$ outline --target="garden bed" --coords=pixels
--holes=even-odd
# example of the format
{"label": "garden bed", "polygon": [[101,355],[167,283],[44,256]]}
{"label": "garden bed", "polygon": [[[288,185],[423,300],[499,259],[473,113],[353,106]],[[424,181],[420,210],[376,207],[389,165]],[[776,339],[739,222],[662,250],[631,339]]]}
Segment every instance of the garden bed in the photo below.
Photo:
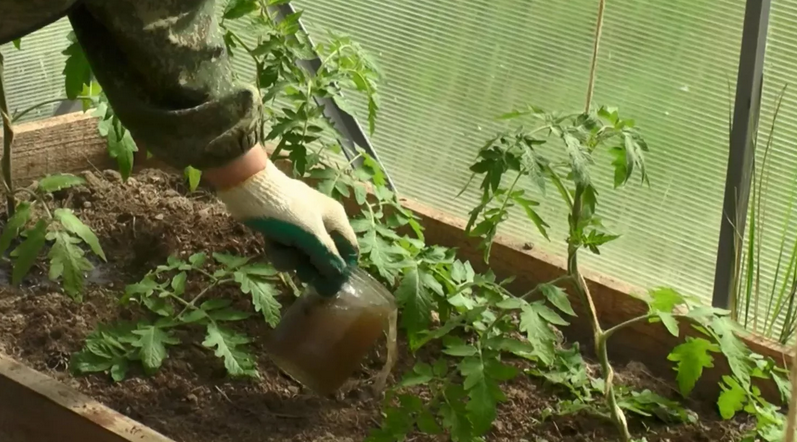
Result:
{"label": "garden bed", "polygon": [[[232,220],[210,194],[201,191],[188,194],[180,178],[158,170],[145,170],[123,184],[117,172],[86,172],[87,184],[56,194],[57,203],[68,206],[97,233],[109,260],[93,272],[82,303],[75,303],[47,278],[45,266],[35,267],[20,289],[10,287],[5,273],[0,296],[0,351],[179,442],[268,441],[361,441],[381,420],[378,400],[372,397],[365,382],[380,366],[380,358],[372,358],[336,398],[319,398],[283,375],[269,360],[261,339],[250,344],[256,358],[261,379],[230,380],[221,361],[201,345],[203,330],[179,336],[186,345],[174,346],[160,371],[149,377],[133,369],[125,381],[115,383],[104,373],[74,378],[66,368],[71,354],[80,350],[87,335],[100,323],[132,319],[136,312],[118,302],[125,285],[135,282],[173,253],[184,258],[195,252],[222,252],[256,257],[262,250],[261,240]],[[499,407],[499,416],[486,440],[505,441],[616,441],[615,429],[606,420],[584,414],[541,421],[546,409],[558,402],[557,394],[532,378],[523,375],[503,386],[509,400]],[[701,415],[696,425],[666,425],[655,420],[632,420],[633,433],[641,435],[648,426],[647,441],[731,441],[746,424],[743,420],[720,421],[710,401],[686,403]],[[637,363],[618,370],[619,383],[652,390],[667,397],[676,397],[675,388]],[[270,327],[256,317],[239,325],[251,337],[266,337]],[[409,355],[402,350],[392,381],[414,364]],[[244,304],[250,302],[232,286],[218,296],[228,296]],[[282,295],[283,306],[289,304],[293,294]],[[423,435],[410,440],[435,440]]]}

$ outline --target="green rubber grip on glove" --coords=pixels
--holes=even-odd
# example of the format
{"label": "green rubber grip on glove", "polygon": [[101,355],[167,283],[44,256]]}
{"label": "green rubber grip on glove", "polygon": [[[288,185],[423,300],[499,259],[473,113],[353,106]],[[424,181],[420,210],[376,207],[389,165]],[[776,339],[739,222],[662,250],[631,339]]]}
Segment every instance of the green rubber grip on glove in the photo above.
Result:
{"label": "green rubber grip on glove", "polygon": [[341,257],[322,243],[318,237],[294,224],[279,220],[264,218],[257,218],[243,221],[248,227],[263,234],[270,242],[279,245],[271,250],[270,257],[274,266],[280,271],[295,270],[300,280],[311,285],[320,296],[331,297],[338,293],[349,278],[352,269],[356,267],[358,258],[356,250],[343,237],[332,232],[330,236],[341,254]]}

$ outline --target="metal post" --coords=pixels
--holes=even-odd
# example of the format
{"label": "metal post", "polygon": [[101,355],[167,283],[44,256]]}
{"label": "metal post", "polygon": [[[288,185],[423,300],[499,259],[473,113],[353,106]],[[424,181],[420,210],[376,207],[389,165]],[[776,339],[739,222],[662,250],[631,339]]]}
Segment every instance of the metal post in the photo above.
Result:
{"label": "metal post", "polygon": [[[356,118],[340,108],[335,101],[327,97],[316,97],[315,99],[318,104],[324,107],[324,113],[341,133],[345,139],[340,140],[344,153],[349,161],[356,157],[357,153],[354,148],[354,144],[359,146],[378,163],[384,172],[387,184],[391,190],[395,190],[395,186],[382,162]],[[320,68],[322,62],[318,57],[313,47],[312,39],[299,19],[299,26],[310,42],[313,55],[312,59],[299,61],[300,66],[312,75]],[[296,12],[288,1],[275,7],[279,20]],[[362,159],[355,161],[355,165],[362,165]]]}
{"label": "metal post", "polygon": [[744,236],[752,174],[755,158],[754,136],[757,134],[763,78],[763,67],[771,0],[747,0],[746,5],[739,62],[733,120],[731,132],[724,199],[714,281],[713,306],[727,309],[731,307],[737,258],[737,235]]}

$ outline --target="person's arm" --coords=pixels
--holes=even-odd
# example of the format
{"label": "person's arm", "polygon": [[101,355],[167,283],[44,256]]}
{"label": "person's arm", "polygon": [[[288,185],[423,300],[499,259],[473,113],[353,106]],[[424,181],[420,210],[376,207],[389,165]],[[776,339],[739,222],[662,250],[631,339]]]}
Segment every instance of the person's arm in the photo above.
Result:
{"label": "person's arm", "polygon": [[85,0],[70,11],[68,16],[92,69],[118,116],[140,147],[147,149],[166,163],[179,169],[189,165],[201,169],[220,166],[238,157],[256,144],[255,127],[259,114],[259,93],[252,85],[235,82],[220,30],[214,16],[215,0]]}
{"label": "person's arm", "polygon": [[348,266],[356,263],[358,250],[356,238],[341,204],[298,181],[286,176],[270,161],[264,149],[257,143],[256,130],[260,113],[260,95],[253,86],[234,82],[231,66],[214,13],[216,2],[212,0],[86,0],[68,14],[76,35],[97,78],[117,115],[139,146],[147,149],[168,164],[179,169],[189,165],[202,170],[205,177],[218,191],[218,196],[232,216],[265,235],[268,256],[280,270],[295,269],[302,280],[310,282],[323,294],[334,293],[346,279]]}

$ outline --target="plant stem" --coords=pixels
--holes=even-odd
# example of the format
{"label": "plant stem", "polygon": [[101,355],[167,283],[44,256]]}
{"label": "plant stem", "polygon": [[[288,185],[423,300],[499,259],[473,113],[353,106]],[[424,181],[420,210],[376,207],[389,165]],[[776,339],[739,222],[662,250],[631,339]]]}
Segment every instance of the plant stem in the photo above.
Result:
{"label": "plant stem", "polygon": [[44,209],[48,217],[48,219],[52,220],[53,216],[46,201],[33,191],[27,188],[19,188],[14,191],[14,193],[26,193],[32,198],[34,202],[38,201]]}
{"label": "plant stem", "polygon": [[16,203],[14,196],[13,186],[11,172],[11,148],[14,137],[12,122],[9,113],[4,81],[4,58],[0,53],[0,112],[2,116],[3,125],[4,129],[3,144],[2,171],[7,201],[7,214],[9,218],[14,215]]}
{"label": "plant stem", "polygon": [[593,50],[588,85],[585,108],[585,113],[589,113],[591,105],[594,89],[594,84],[596,75],[599,47],[602,33],[604,12],[605,8],[606,0],[599,0],[599,4]]}
{"label": "plant stem", "polygon": [[232,281],[232,279],[228,279],[218,280],[215,281],[204,288],[189,302],[185,302],[181,297],[176,297],[183,302],[184,307],[176,317],[178,318],[185,314],[189,308],[197,308],[195,303],[211,289],[219,285]]}
{"label": "plant stem", "polygon": [[74,100],[67,98],[60,98],[52,99],[40,102],[29,107],[20,112],[15,113],[11,120],[13,124],[14,123],[20,120],[24,116],[30,112],[40,107],[50,104],[71,101],[75,101],[89,99],[92,97],[81,96],[77,96]]}
{"label": "plant stem", "polygon": [[[631,437],[625,416],[617,401],[613,386],[614,372],[608,357],[607,342],[607,335],[601,328],[596,309],[587,285],[578,268],[578,251],[582,240],[578,236],[578,227],[581,221],[582,204],[581,199],[584,189],[583,184],[577,184],[570,219],[570,237],[568,241],[568,272],[574,281],[574,286],[589,312],[594,335],[595,350],[600,362],[605,385],[605,396],[608,404],[612,419],[615,424],[623,442],[629,442]],[[642,316],[634,320],[641,320]]]}

